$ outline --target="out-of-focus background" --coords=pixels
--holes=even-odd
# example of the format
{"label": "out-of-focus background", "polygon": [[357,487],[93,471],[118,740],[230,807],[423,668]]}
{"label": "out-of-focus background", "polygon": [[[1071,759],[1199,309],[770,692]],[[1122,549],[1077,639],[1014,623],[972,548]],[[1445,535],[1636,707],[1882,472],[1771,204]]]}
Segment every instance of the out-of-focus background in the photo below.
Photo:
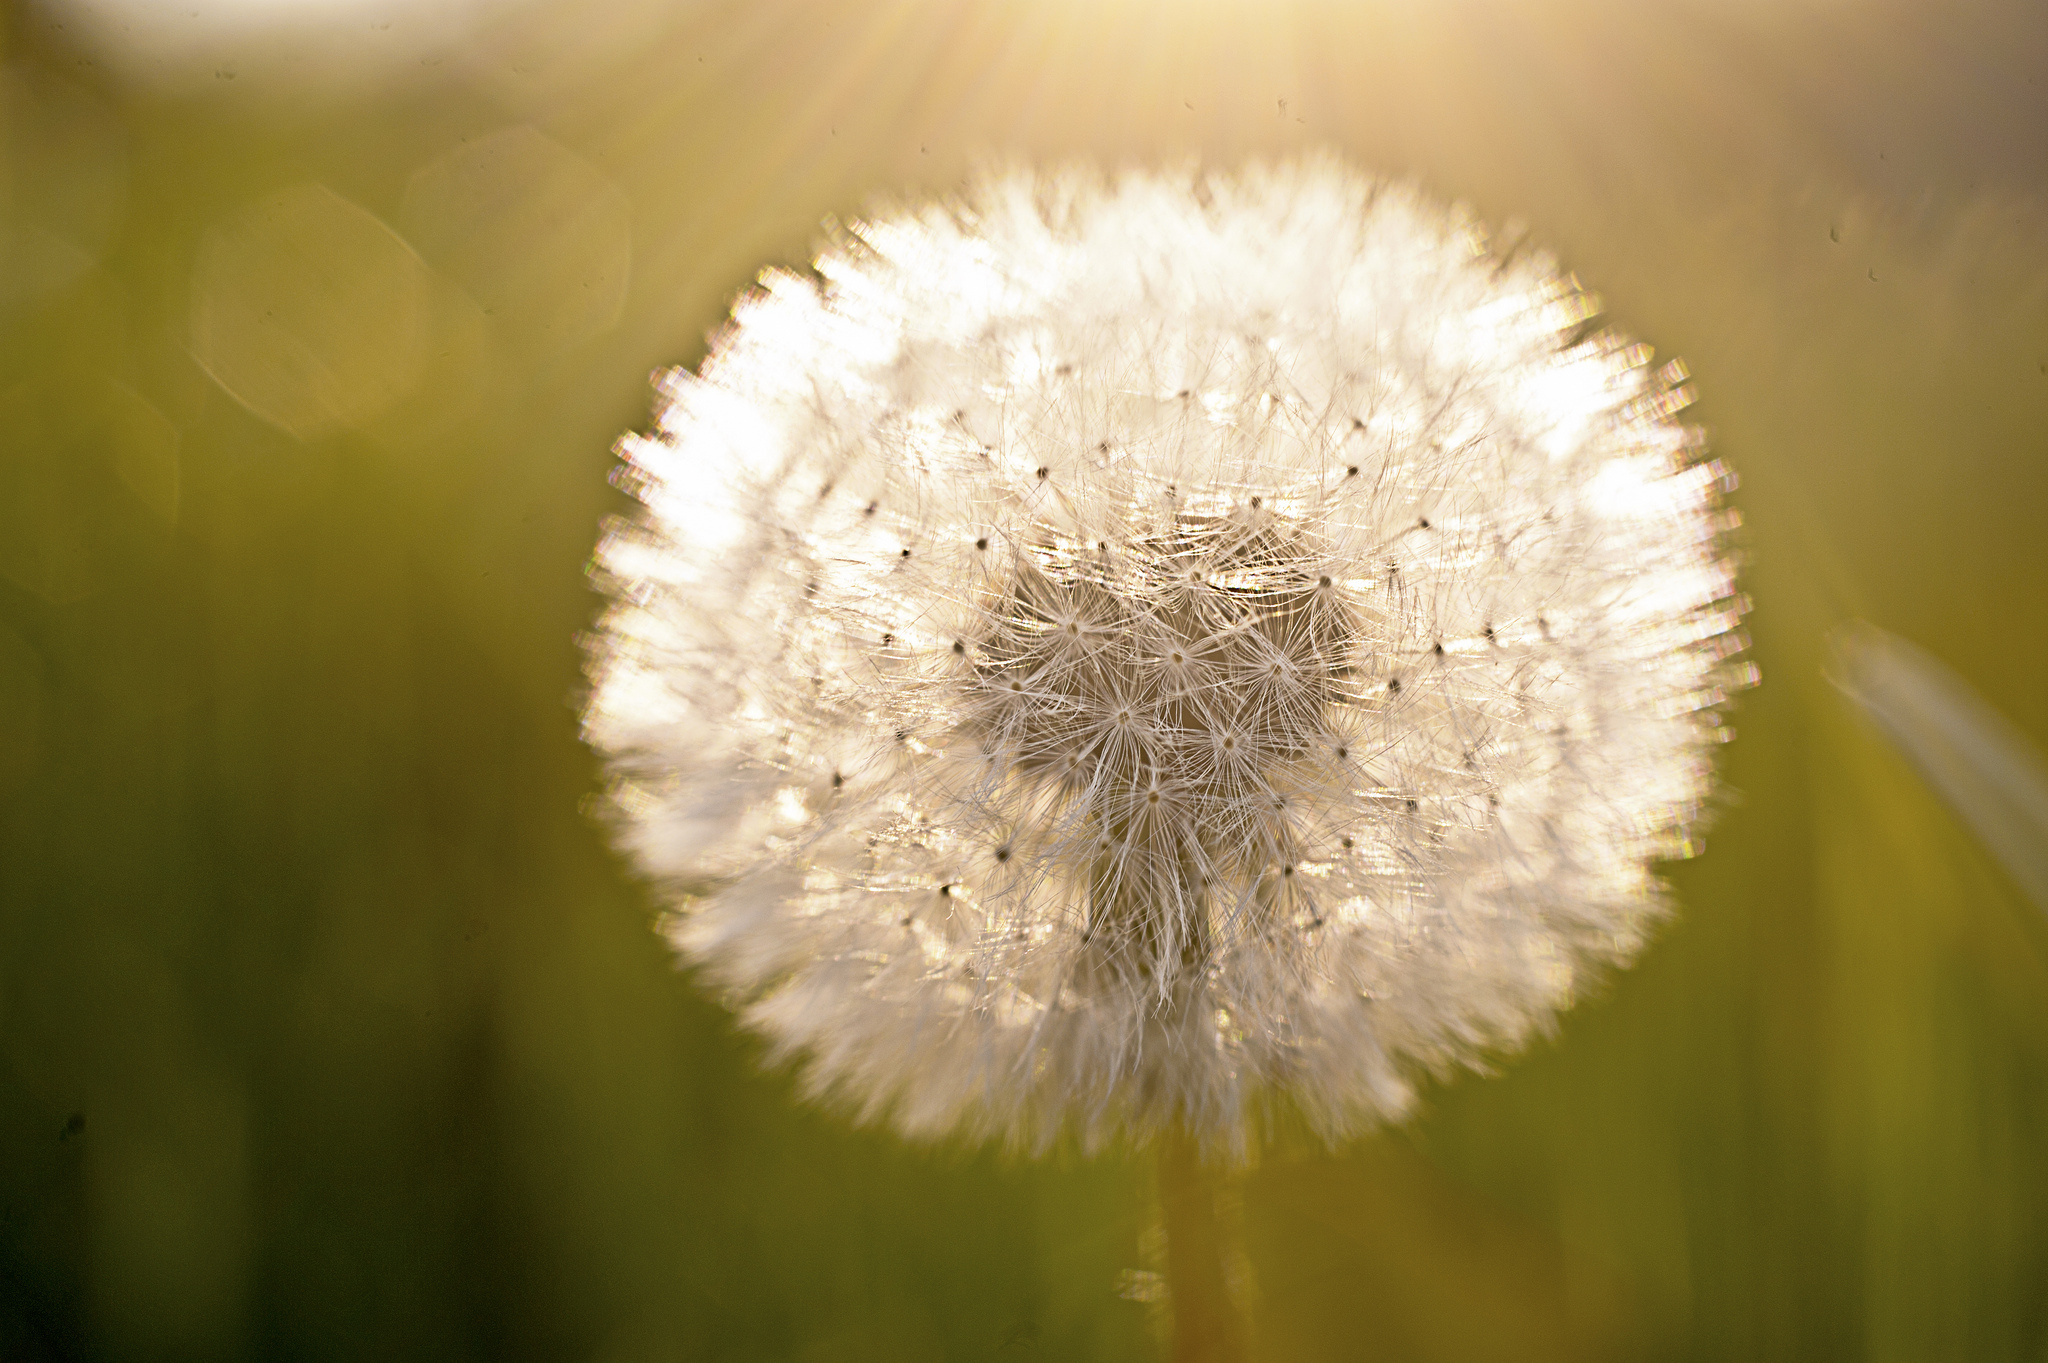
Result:
{"label": "out-of-focus background", "polygon": [[600,774],[577,740],[578,635],[599,607],[582,573],[602,518],[626,508],[607,482],[612,439],[646,420],[650,371],[698,361],[729,300],[766,264],[803,265],[825,215],[854,216],[880,192],[945,190],[985,159],[1216,163],[1328,147],[1530,231],[1609,301],[1611,320],[1691,365],[1717,454],[1738,470],[1760,687],[1743,700],[1707,856],[1672,869],[1682,915],[1649,952],[1499,1076],[1435,1087],[1419,1120],[1328,1155],[1268,1158],[1237,1195],[1262,1358],[1273,1361],[2048,1358],[2048,925],[1908,767],[1822,680],[1824,631],[1859,616],[1924,644],[2037,740],[2048,727],[2048,11],[2033,0],[809,0],[9,0],[0,31],[0,1359],[1110,1360],[1156,1349],[1147,1160],[915,1149],[802,1105],[655,939],[652,904],[586,812]]}

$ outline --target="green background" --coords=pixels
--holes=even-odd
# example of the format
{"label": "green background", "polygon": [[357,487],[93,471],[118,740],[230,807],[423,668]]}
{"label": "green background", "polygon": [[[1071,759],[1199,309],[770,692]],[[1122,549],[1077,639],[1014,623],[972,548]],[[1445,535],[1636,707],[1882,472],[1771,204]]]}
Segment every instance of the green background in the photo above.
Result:
{"label": "green background", "polygon": [[1611,321],[1689,362],[1716,454],[1736,469],[1760,688],[1743,698],[1706,856],[1671,870],[1682,914],[1645,955],[1500,1074],[1432,1088],[1418,1120],[1333,1153],[1275,1153],[1235,1189],[1262,1360],[2048,1359],[2048,924],[1822,677],[1828,628],[1861,616],[1926,645],[2037,739],[2048,720],[2048,9],[1975,0],[1701,0],[1697,3],[934,0],[633,4],[490,9],[449,42],[418,38],[429,7],[366,8],[175,52],[118,48],[119,20],[87,4],[0,9],[0,1359],[407,1358],[917,1360],[1148,1358],[1158,1347],[1158,1308],[1118,1293],[1157,1261],[1148,1159],[912,1148],[808,1107],[663,952],[651,902],[587,813],[601,774],[576,737],[581,632],[599,608],[582,574],[603,517],[627,508],[607,483],[612,439],[646,420],[651,370],[696,362],[729,301],[764,264],[802,265],[824,216],[856,214],[880,192],[943,190],[983,159],[1215,162],[1326,146],[1529,229],[1609,301]]}

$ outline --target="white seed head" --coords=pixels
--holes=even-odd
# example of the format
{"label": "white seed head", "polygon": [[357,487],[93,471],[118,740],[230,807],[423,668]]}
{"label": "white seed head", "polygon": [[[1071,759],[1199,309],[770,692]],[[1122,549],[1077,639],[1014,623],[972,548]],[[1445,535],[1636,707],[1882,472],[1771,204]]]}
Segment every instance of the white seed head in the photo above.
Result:
{"label": "white seed head", "polygon": [[1712,707],[1745,681],[1719,464],[1700,462],[1697,432],[1674,422],[1683,371],[1608,333],[1579,339],[1594,304],[1542,256],[1491,252],[1476,226],[1404,189],[1316,161],[1237,175],[1012,175],[987,179],[958,202],[876,217],[843,233],[806,277],[772,271],[739,304],[698,375],[668,374],[655,432],[622,443],[623,476],[646,510],[604,537],[597,570],[615,602],[594,645],[587,737],[611,761],[623,844],[672,895],[671,940],[740,998],[747,1021],[806,1063],[811,1084],[913,1134],[961,1133],[1039,1147],[1067,1129],[1092,1142],[1177,1121],[1237,1149],[1259,1104],[1284,1093],[1331,1138],[1407,1110],[1415,1077],[1517,1044],[1567,1004],[1588,969],[1629,959],[1662,909],[1651,862],[1689,854],[1722,730]]}

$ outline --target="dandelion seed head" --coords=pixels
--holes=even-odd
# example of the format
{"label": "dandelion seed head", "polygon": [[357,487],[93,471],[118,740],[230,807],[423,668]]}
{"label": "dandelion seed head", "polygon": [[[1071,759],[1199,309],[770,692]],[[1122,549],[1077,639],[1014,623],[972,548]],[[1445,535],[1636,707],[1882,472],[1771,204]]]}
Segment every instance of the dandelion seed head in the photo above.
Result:
{"label": "dandelion seed head", "polygon": [[957,200],[872,218],[820,255],[813,277],[771,272],[743,299],[698,374],[667,375],[654,431],[620,447],[643,515],[608,532],[596,561],[614,602],[594,645],[586,736],[611,762],[623,845],[674,897],[668,932],[679,951],[743,997],[746,1020],[804,1063],[810,1084],[914,1135],[957,1133],[1038,1148],[1068,1129],[1093,1142],[1177,1122],[1238,1149],[1260,1104],[1283,1093],[1331,1139],[1407,1111],[1417,1079],[1519,1044],[1569,1003],[1590,970],[1627,961],[1664,910],[1651,863],[1692,852],[1727,691],[1744,683],[1721,470],[1679,422],[1684,373],[1608,332],[1573,343],[1591,305],[1544,257],[1492,255],[1475,225],[1416,194],[1323,161],[1220,175],[998,175]]}

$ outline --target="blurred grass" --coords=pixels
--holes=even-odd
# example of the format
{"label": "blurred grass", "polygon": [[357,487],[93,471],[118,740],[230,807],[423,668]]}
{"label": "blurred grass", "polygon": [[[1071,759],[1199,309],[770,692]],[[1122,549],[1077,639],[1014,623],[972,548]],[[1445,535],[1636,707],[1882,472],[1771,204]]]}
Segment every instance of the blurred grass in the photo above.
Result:
{"label": "blurred grass", "polygon": [[1613,303],[1616,322],[1689,361],[1718,454],[1739,470],[1761,687],[1742,701],[1709,855],[1674,869],[1680,921],[1534,1054],[1433,1092],[1422,1120],[1333,1154],[1269,1158],[1240,1190],[1265,1356],[1272,1359],[2042,1358],[2048,1351],[2048,936],[1978,847],[1818,676],[1825,628],[1861,615],[1928,646],[2038,739],[2048,712],[2048,18],[2019,3],[1275,5],[780,1],[502,10],[459,47],[377,58],[372,31],[239,47],[199,64],[113,60],[51,6],[7,8],[0,28],[0,1206],[0,1358],[302,1357],[886,1360],[1147,1357],[1154,1322],[1114,1284],[1147,1261],[1148,1169],[1139,1157],[1018,1164],[975,1152],[917,1150],[804,1107],[668,960],[648,927],[653,908],[581,811],[599,776],[575,737],[579,632],[596,610],[581,573],[601,517],[624,508],[606,483],[611,439],[645,420],[649,371],[702,356],[702,338],[763,263],[802,263],[819,221],[884,192],[946,187],[980,157],[1234,160],[1327,145],[1532,229]]}

